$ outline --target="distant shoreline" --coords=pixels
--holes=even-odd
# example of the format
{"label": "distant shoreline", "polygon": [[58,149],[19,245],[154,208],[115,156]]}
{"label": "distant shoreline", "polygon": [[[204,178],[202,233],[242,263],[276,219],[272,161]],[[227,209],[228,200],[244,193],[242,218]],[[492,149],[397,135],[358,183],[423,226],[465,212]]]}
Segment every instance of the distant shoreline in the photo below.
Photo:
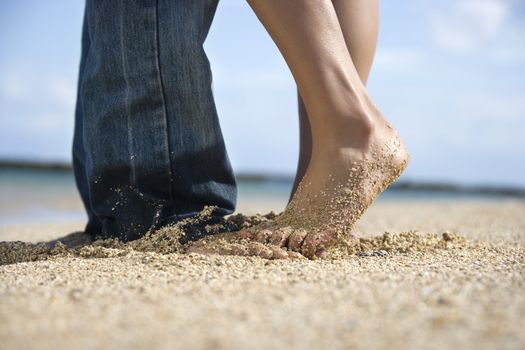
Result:
{"label": "distant shoreline", "polygon": [[72,165],[68,163],[58,162],[49,162],[29,161],[7,160],[0,160],[0,170],[39,170],[46,171],[50,170],[57,171],[72,171]]}
{"label": "distant shoreline", "polygon": [[[525,188],[509,186],[477,185],[461,185],[452,183],[440,182],[410,181],[405,181],[407,180],[394,183],[389,189],[393,191],[409,191],[418,192],[420,191],[442,193],[475,194],[494,196],[502,196],[518,198],[525,198]],[[14,170],[47,171],[72,172],[72,165],[67,163],[59,162],[21,161],[15,160],[0,160],[0,170]],[[256,183],[268,182],[293,183],[293,176],[281,174],[236,173],[237,180]]]}

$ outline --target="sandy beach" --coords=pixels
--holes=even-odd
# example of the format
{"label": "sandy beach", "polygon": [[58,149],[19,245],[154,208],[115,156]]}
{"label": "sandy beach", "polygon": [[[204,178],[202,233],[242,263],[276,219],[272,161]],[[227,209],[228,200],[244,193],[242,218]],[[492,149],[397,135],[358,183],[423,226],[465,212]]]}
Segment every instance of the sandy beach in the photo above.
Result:
{"label": "sandy beach", "polygon": [[[300,348],[441,349],[525,349],[525,333],[522,328],[525,320],[525,202],[516,200],[426,201],[395,201],[376,202],[359,223],[358,228],[363,241],[390,232],[391,242],[378,250],[363,248],[353,255],[316,261],[303,260],[281,261],[241,257],[164,254],[117,249],[106,253],[106,258],[58,255],[45,257],[40,261],[0,265],[0,337],[4,349],[91,349],[95,348],[236,349]],[[3,226],[0,230],[1,240],[41,241],[56,238],[82,228],[82,222],[63,224]],[[443,238],[443,232],[458,238],[447,243]]]}

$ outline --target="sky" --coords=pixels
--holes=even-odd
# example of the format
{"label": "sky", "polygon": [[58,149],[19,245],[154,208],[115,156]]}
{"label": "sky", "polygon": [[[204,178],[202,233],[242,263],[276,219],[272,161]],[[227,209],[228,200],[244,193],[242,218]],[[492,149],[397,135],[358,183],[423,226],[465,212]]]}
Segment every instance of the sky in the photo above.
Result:
{"label": "sky", "polygon": [[[513,185],[525,187],[525,0],[383,0],[381,4],[381,23],[377,54],[368,85],[369,92],[374,101],[403,137],[411,154],[411,162],[403,176],[404,180],[453,182],[463,184]],[[19,0],[0,2],[0,158],[70,162],[77,75],[80,52],[80,36],[84,2],[78,0]],[[233,167],[239,173],[293,174],[296,168],[298,149],[298,129],[295,84],[283,58],[244,0],[222,0],[205,46],[214,72],[214,93],[224,136]]]}

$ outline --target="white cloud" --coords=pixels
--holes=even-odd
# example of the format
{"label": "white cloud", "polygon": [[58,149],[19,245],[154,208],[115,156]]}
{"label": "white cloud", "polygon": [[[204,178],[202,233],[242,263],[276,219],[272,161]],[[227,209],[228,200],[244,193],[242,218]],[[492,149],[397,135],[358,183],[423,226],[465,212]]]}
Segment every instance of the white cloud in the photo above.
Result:
{"label": "white cloud", "polygon": [[505,23],[511,12],[513,1],[505,0],[456,0],[452,1],[444,1],[437,9],[434,2],[430,7],[434,12],[431,17],[432,21],[433,35],[433,40],[438,47],[460,53],[467,53],[478,49],[497,38],[504,28]]}

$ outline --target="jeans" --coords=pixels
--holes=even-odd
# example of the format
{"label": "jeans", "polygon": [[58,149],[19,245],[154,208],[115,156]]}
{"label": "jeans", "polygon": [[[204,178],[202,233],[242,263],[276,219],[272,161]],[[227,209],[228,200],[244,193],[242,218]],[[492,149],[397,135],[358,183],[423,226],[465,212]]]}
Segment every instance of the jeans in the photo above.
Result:
{"label": "jeans", "polygon": [[236,185],[220,128],[211,88],[212,76],[209,63],[203,48],[219,0],[86,0],[73,146],[73,163],[77,186],[88,215],[87,232],[95,236],[128,240],[139,238],[146,232],[197,214],[206,206],[216,206],[215,219],[234,212],[236,197]]}

